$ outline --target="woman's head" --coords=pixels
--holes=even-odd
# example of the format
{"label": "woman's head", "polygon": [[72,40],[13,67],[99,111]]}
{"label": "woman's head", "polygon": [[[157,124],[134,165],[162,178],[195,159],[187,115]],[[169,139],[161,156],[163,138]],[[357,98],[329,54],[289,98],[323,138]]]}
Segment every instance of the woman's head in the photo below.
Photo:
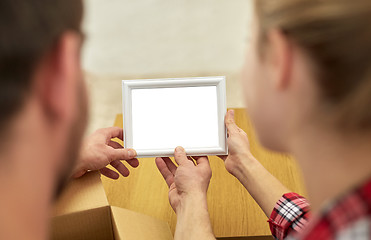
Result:
{"label": "woman's head", "polygon": [[265,146],[278,150],[286,150],[285,138],[307,124],[321,124],[326,127],[330,126],[345,132],[369,132],[371,128],[371,26],[371,0],[255,0],[256,16],[256,25],[253,48],[249,53],[246,63],[244,79],[247,103],[250,114],[256,126],[260,139]]}

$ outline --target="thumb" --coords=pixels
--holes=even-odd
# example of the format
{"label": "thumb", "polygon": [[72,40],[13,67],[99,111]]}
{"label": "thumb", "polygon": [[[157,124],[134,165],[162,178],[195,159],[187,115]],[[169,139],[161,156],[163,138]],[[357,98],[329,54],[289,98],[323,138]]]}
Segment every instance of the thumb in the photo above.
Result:
{"label": "thumb", "polygon": [[229,110],[226,115],[225,118],[225,124],[227,128],[228,133],[230,134],[237,133],[239,132],[239,128],[236,124],[234,118],[234,110]]}
{"label": "thumb", "polygon": [[123,149],[125,148],[116,149],[110,148],[109,150],[108,157],[110,158],[110,162],[117,160],[130,160],[136,157],[137,154],[135,150],[133,149]]}
{"label": "thumb", "polygon": [[186,153],[183,147],[178,147],[175,149],[174,158],[175,156],[175,161],[176,161],[178,165],[184,165],[188,163],[190,163],[190,162],[187,157],[186,154]]}

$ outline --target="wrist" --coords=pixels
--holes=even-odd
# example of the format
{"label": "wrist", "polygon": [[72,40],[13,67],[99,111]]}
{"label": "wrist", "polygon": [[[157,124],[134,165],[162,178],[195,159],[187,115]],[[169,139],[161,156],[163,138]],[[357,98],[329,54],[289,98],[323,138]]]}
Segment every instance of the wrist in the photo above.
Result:
{"label": "wrist", "polygon": [[195,192],[188,193],[183,196],[179,204],[176,209],[176,213],[177,215],[181,215],[189,210],[192,211],[194,211],[195,206],[206,209],[207,211],[207,196],[206,192],[199,191],[195,191]]}
{"label": "wrist", "polygon": [[78,178],[82,176],[86,173],[88,169],[86,167],[86,157],[82,150],[81,151],[77,160],[76,161],[75,165],[72,172],[72,177],[74,178]]}
{"label": "wrist", "polygon": [[237,159],[235,167],[229,171],[232,175],[236,177],[240,181],[245,178],[248,177],[252,169],[253,169],[260,165],[259,161],[250,153],[245,153],[247,154],[242,154],[237,157]]}
{"label": "wrist", "polygon": [[207,200],[206,193],[198,192],[199,193],[193,192],[192,194],[185,197],[181,202],[178,207],[176,211],[177,217],[177,224],[174,239],[215,239],[212,228],[208,211],[207,204]]}

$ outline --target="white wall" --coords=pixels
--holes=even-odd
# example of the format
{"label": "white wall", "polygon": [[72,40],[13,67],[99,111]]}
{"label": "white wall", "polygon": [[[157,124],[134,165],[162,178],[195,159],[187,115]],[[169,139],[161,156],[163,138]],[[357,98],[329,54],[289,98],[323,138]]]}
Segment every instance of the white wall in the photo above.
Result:
{"label": "white wall", "polygon": [[91,117],[92,121],[90,129],[110,126],[116,113],[121,113],[121,94],[120,79],[175,77],[227,75],[227,103],[229,107],[243,107],[241,89],[238,82],[245,52],[252,15],[251,0],[85,0],[85,16],[84,27],[87,37],[83,54],[83,66],[87,73],[87,79],[92,98]]}
{"label": "white wall", "polygon": [[83,59],[85,69],[89,71],[104,74],[127,75],[137,75],[191,73],[228,72],[238,71],[243,58],[251,9],[250,0],[102,0],[86,0],[85,29],[89,37],[87,41]]}

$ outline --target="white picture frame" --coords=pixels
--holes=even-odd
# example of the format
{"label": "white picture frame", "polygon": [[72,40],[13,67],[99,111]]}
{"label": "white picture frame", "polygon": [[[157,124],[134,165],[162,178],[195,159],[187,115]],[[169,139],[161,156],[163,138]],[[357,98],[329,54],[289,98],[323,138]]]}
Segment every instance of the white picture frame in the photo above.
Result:
{"label": "white picture frame", "polygon": [[227,142],[227,134],[224,119],[227,110],[226,101],[226,81],[224,76],[217,76],[214,77],[180,78],[126,80],[122,80],[123,107],[123,127],[124,131],[123,138],[125,148],[132,148],[136,150],[138,158],[161,157],[169,157],[173,156],[175,147],[179,146],[183,146],[188,156],[220,155],[224,155],[228,154]]}

